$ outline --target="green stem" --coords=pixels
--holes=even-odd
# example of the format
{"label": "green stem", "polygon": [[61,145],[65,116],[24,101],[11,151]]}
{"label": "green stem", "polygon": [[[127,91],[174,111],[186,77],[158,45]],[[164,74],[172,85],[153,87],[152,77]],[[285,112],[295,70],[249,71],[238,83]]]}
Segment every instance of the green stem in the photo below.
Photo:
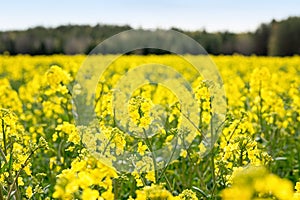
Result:
{"label": "green stem", "polygon": [[164,174],[165,179],[168,185],[171,190],[175,190],[174,189],[166,175]]}
{"label": "green stem", "polygon": [[214,194],[216,188],[216,184],[215,169],[214,154],[214,147],[212,147],[212,152],[211,161],[212,173],[213,187],[212,192],[212,196],[213,198]]}
{"label": "green stem", "polygon": [[157,181],[161,181],[159,180],[161,179],[164,174],[165,176],[165,172],[170,163],[171,163],[173,155],[174,155],[175,149],[176,149],[178,144],[178,140],[176,140],[176,143],[173,151],[166,165],[162,171],[160,175],[157,180]]}
{"label": "green stem", "polygon": [[153,151],[152,146],[150,142],[146,133],[145,129],[143,127],[143,131],[145,136],[145,142],[151,153],[154,167],[155,177],[156,183],[158,179],[156,178],[158,178],[157,169],[156,157]]}
{"label": "green stem", "polygon": [[114,195],[114,199],[116,200],[118,196],[118,182],[115,178],[113,181]]}
{"label": "green stem", "polygon": [[197,126],[198,125],[193,124],[195,123],[191,121],[188,116],[183,113],[182,112],[183,117],[187,119],[200,134],[201,140],[202,142],[204,138],[205,141],[207,141],[207,138],[203,135],[201,131]]}
{"label": "green stem", "polygon": [[239,165],[242,166],[243,164],[243,152],[244,154],[243,149],[242,147],[241,150],[240,155],[239,162],[240,160]]}
{"label": "green stem", "polygon": [[211,148],[212,146],[211,155],[211,160],[212,176],[213,184],[212,195],[210,196],[214,197],[214,193],[216,188],[216,180],[215,171],[214,152],[214,148],[215,150],[214,145],[215,140],[214,136],[215,137],[214,133],[213,118],[211,111],[210,113],[211,117],[210,121],[211,133]]}
{"label": "green stem", "polygon": [[2,184],[0,182],[0,200],[4,200],[3,195]]}
{"label": "green stem", "polygon": [[102,153],[102,155],[104,155],[108,147],[111,143],[111,142],[115,136],[116,133],[113,133],[110,138],[107,144],[106,144]]}
{"label": "green stem", "polygon": [[0,153],[4,160],[6,164],[8,163],[6,159],[6,158],[5,154],[1,148],[0,149]]}
{"label": "green stem", "polygon": [[5,156],[7,153],[6,138],[5,131],[4,127],[5,129],[4,125],[4,121],[2,118],[2,131],[3,137],[4,151]]}
{"label": "green stem", "polygon": [[[138,169],[137,172],[138,173],[140,178],[143,183],[144,186],[146,186],[146,183],[144,179],[143,178],[141,173],[139,173]],[[134,162],[132,162],[133,166],[137,169],[137,167]]]}
{"label": "green stem", "polygon": [[11,195],[12,192],[15,185],[17,185],[18,177],[19,177],[21,172],[28,164],[30,158],[34,153],[35,151],[39,149],[39,147],[37,148],[32,151],[31,152],[28,157],[27,157],[25,161],[21,166],[22,166],[17,173],[15,179],[14,177],[13,183],[12,183],[7,196],[7,199],[10,199]]}
{"label": "green stem", "polygon": [[260,100],[259,104],[260,102],[260,107],[258,112],[259,112],[260,130],[262,134],[263,131],[263,122],[262,113],[263,101],[261,91],[262,87],[262,83],[260,80],[259,89],[259,94]]}

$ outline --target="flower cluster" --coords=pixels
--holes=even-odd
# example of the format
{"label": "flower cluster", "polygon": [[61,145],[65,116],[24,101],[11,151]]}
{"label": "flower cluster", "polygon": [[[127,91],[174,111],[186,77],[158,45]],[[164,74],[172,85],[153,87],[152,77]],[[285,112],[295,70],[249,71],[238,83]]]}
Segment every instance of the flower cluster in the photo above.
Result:
{"label": "flower cluster", "polygon": [[269,174],[265,168],[261,167],[248,167],[250,168],[240,169],[235,171],[233,179],[233,183],[231,187],[226,189],[222,191],[222,196],[224,200],[234,200],[241,199],[245,200],[258,199],[265,199],[276,198],[280,200],[289,200],[293,199],[293,185],[289,180],[283,179],[273,174]]}

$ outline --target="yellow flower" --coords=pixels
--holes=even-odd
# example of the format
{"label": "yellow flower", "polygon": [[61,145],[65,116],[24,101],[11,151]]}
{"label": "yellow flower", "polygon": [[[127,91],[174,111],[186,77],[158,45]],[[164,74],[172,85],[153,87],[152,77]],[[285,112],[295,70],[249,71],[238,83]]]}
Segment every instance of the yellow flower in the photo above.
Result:
{"label": "yellow flower", "polygon": [[70,75],[68,74],[64,71],[58,66],[57,65],[53,65],[47,72],[46,75],[48,83],[53,89],[58,89],[61,83],[66,84],[71,80]]}
{"label": "yellow flower", "polygon": [[145,177],[146,179],[153,182],[154,183],[156,183],[155,173],[156,172],[152,170],[152,171],[147,172],[146,176]]}
{"label": "yellow flower", "polygon": [[296,192],[299,193],[300,193],[300,182],[297,182],[295,186]]}
{"label": "yellow flower", "polygon": [[[83,191],[82,198],[88,199],[88,196],[91,195],[91,198],[97,199],[101,195],[111,196],[112,181],[112,179],[117,177],[116,171],[114,169],[107,166],[102,163],[95,158],[87,154],[79,156],[82,158],[76,158],[72,163],[70,169],[66,169],[59,175],[54,188],[55,192],[53,193],[53,197],[63,199],[71,199],[72,196],[78,192],[80,187]],[[96,187],[101,188],[101,192],[96,190],[92,190],[91,187]]]}
{"label": "yellow flower", "polygon": [[93,190],[89,188],[87,188],[83,190],[82,196],[82,200],[95,200],[99,198],[99,192],[97,190]]}
{"label": "yellow flower", "polygon": [[251,197],[257,193],[261,195],[266,194],[270,194],[277,198],[281,200],[289,200],[293,198],[293,187],[291,182],[287,180],[281,178],[273,174],[268,173],[264,167],[255,167],[251,166],[248,168],[243,169],[245,170],[240,170],[235,174],[233,178],[233,182],[232,186],[222,191],[222,200],[227,200],[242,199],[249,200],[253,198]]}
{"label": "yellow flower", "polygon": [[187,150],[183,149],[182,148],[180,155],[181,157],[186,158],[187,156]]}
{"label": "yellow flower", "polygon": [[222,191],[221,196],[222,194],[222,200],[251,200],[252,196],[253,196],[253,192],[251,188],[249,187],[244,187],[236,186],[238,187],[234,187],[228,188]]}
{"label": "yellow flower", "polygon": [[32,189],[31,185],[30,187],[29,185],[26,190],[26,196],[29,198],[31,198],[33,194]]}
{"label": "yellow flower", "polygon": [[179,193],[178,199],[181,200],[198,200],[198,199],[195,192],[194,192],[191,190],[188,189],[184,190],[180,195]]}
{"label": "yellow flower", "polygon": [[18,185],[20,186],[24,186],[23,178],[22,177],[18,177]]}
{"label": "yellow flower", "polygon": [[137,194],[136,200],[169,200],[173,199],[173,195],[167,190],[160,185],[157,185],[153,184],[150,186],[146,186],[140,190],[137,190],[136,192],[136,196]]}
{"label": "yellow flower", "polygon": [[[70,124],[69,122],[63,122],[63,124],[57,126],[55,130],[60,131],[62,133],[66,133],[68,136],[68,142],[71,142],[75,144],[79,144],[81,140],[80,136],[76,127],[74,124]],[[56,137],[58,136],[54,136],[52,137]],[[56,138],[55,139],[56,141]]]}
{"label": "yellow flower", "polygon": [[148,147],[145,145],[144,146],[142,142],[139,142],[138,145],[138,150],[137,148],[138,153],[142,156],[144,155],[146,150],[147,150]]}
{"label": "yellow flower", "polygon": [[170,142],[174,137],[174,135],[169,135],[168,137],[167,135],[166,142]]}
{"label": "yellow flower", "polygon": [[200,153],[204,153],[206,150],[206,149],[205,145],[201,142],[198,146],[198,147],[200,151]]}
{"label": "yellow flower", "polygon": [[135,178],[137,188],[138,187],[140,187],[144,185],[142,181],[139,173],[135,171],[131,173],[134,178]]}

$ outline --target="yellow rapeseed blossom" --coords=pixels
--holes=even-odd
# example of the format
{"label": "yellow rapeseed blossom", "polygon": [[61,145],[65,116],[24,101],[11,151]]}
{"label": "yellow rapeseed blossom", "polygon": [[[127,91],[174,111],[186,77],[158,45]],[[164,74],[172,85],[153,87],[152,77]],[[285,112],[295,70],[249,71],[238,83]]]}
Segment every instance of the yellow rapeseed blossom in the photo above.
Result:
{"label": "yellow rapeseed blossom", "polygon": [[164,187],[160,185],[157,185],[153,184],[150,186],[146,186],[141,189],[136,191],[136,200],[147,200],[145,199],[154,200],[169,200],[173,199],[173,196],[168,190],[164,189]]}
{"label": "yellow rapeseed blossom", "polygon": [[174,198],[176,199],[181,200],[198,200],[198,199],[195,192],[194,192],[191,190],[187,189],[183,191],[181,192],[183,193],[179,194],[178,198]]}
{"label": "yellow rapeseed blossom", "polygon": [[[219,127],[215,127],[213,102],[215,95],[210,93],[214,85],[208,77],[202,77],[185,58],[200,64],[202,56],[151,55],[147,56],[127,55],[119,56],[106,70],[99,79],[95,93],[94,105],[96,120],[90,122],[91,127],[76,127],[75,120],[78,114],[72,99],[75,95],[83,95],[82,85],[75,80],[77,72],[86,57],[82,55],[68,56],[59,55],[47,56],[37,56],[21,55],[14,56],[0,55],[0,199],[34,198],[39,199],[166,199],[207,199],[211,198],[236,199],[289,199],[300,200],[298,148],[300,115],[300,56],[289,57],[227,56],[210,56],[218,67],[223,80],[226,93],[227,111],[226,120],[222,121]],[[195,98],[198,107],[195,111],[200,121],[191,125],[188,115],[184,116],[182,110],[187,107],[179,100],[186,98],[185,94],[177,93],[163,84],[152,82],[155,73],[163,77],[165,71],[159,68],[152,74],[146,74],[146,80],[131,91],[129,85],[136,82],[140,77],[134,77],[122,86],[129,100],[123,105],[123,101],[115,102],[115,86],[122,82],[126,74],[144,64],[159,63],[172,68],[190,84],[191,97]],[[94,69],[99,66],[99,59],[103,59],[103,64],[115,55],[90,55],[97,63]],[[116,163],[123,169],[118,172],[113,168]],[[174,78],[168,86],[175,86],[178,80]],[[123,114],[117,109],[121,106],[126,106]],[[268,173],[267,170],[257,166],[266,166],[273,174]],[[213,132],[206,132],[210,124]],[[180,129],[181,126],[187,126],[189,130]],[[214,132],[216,141],[211,140]],[[129,164],[131,169],[126,173]],[[189,134],[181,134],[185,130]],[[44,151],[37,151],[43,147]]]}
{"label": "yellow rapeseed blossom", "polygon": [[[87,200],[89,196],[93,199],[97,199],[99,196],[105,199],[109,199],[106,197],[113,197],[112,188],[112,178],[117,177],[116,171],[113,169],[105,165],[93,157],[86,154],[81,157],[73,161],[70,169],[64,169],[58,177],[57,183],[55,187],[55,191],[53,194],[53,198],[66,199],[70,199],[77,195],[80,188],[82,191],[82,198]],[[92,190],[92,186],[97,186],[103,188],[103,192],[101,194],[96,190]]]}
{"label": "yellow rapeseed blossom", "polygon": [[145,146],[142,142],[139,142],[138,145],[138,150],[137,148],[138,153],[142,156],[146,153],[145,152],[147,149],[148,148],[146,144]]}
{"label": "yellow rapeseed blossom", "polygon": [[[281,200],[288,200],[293,198],[293,186],[291,182],[285,179],[281,179],[281,178],[273,174],[269,174],[265,168],[261,167],[251,167],[238,171],[233,178],[233,182],[232,186],[222,191],[222,198],[225,200],[240,199],[249,200],[266,195],[275,197]],[[270,198],[265,198],[268,199]]]}
{"label": "yellow rapeseed blossom", "polygon": [[26,190],[26,196],[29,198],[31,198],[33,194],[32,187],[30,186],[28,186]]}

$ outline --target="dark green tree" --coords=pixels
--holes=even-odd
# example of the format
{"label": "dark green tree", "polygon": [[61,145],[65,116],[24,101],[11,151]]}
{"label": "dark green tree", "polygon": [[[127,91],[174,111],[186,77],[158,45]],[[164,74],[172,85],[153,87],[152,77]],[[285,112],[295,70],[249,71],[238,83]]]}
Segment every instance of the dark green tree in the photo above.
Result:
{"label": "dark green tree", "polygon": [[300,54],[300,17],[289,17],[288,19],[278,22],[273,21],[272,26],[271,34],[268,47],[268,54],[272,56],[291,56],[295,54]]}

